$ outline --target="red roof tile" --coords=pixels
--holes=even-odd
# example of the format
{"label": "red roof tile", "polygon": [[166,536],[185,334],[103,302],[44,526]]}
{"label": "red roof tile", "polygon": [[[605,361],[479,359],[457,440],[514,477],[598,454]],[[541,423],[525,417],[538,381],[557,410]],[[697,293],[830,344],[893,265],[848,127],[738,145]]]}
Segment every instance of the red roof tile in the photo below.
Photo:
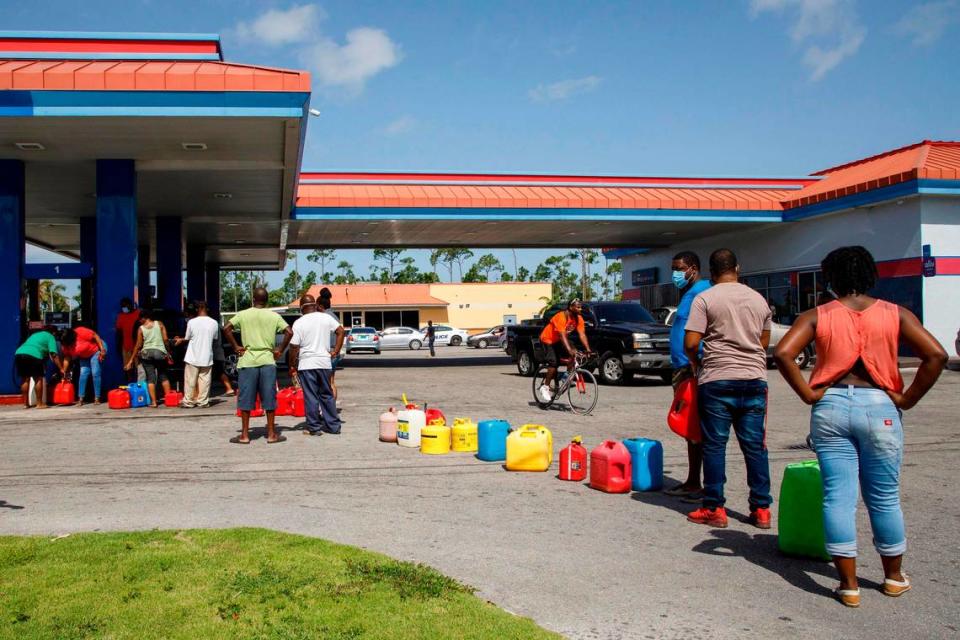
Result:
{"label": "red roof tile", "polygon": [[[364,283],[347,285],[314,285],[308,290],[308,294],[318,297],[321,289],[325,286],[331,290],[334,308],[375,307],[408,307],[447,306],[447,302],[430,295],[430,284],[382,284]],[[299,307],[299,300],[292,302],[292,307]]]}

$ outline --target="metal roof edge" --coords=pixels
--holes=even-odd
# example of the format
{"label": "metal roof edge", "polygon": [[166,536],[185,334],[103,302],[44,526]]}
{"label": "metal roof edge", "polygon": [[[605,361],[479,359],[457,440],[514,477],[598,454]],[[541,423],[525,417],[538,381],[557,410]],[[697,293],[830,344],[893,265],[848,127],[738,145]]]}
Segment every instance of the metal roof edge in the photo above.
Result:
{"label": "metal roof edge", "polygon": [[220,34],[212,33],[165,33],[143,32],[80,32],[0,30],[0,38],[11,38],[34,39],[40,38],[61,39],[77,39],[81,40],[90,39],[129,40],[208,41],[220,42]]}

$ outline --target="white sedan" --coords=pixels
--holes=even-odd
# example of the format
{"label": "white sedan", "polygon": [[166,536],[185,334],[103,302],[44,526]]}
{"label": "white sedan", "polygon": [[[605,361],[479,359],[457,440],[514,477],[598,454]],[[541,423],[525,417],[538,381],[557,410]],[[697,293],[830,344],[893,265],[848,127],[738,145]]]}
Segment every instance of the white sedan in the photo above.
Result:
{"label": "white sedan", "polygon": [[[469,336],[468,332],[464,330],[458,329],[445,325],[434,325],[435,330],[435,345],[443,345],[458,346],[466,343]],[[425,336],[427,332],[427,326],[421,327],[421,331]]]}

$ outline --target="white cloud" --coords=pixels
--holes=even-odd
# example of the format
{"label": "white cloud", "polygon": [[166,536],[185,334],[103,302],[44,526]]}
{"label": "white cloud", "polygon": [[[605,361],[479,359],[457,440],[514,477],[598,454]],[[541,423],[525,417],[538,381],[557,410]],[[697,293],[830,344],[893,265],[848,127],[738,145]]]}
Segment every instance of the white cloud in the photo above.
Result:
{"label": "white cloud", "polygon": [[283,10],[270,9],[249,22],[240,22],[226,32],[241,41],[262,43],[269,46],[298,45],[300,62],[309,69],[322,86],[344,88],[355,94],[362,90],[367,80],[386,69],[395,66],[402,58],[401,48],[382,29],[366,26],[355,28],[347,32],[343,45],[322,32],[320,23],[327,16],[317,4],[302,4]]}
{"label": "white cloud", "polygon": [[568,79],[549,84],[540,84],[536,87],[528,91],[528,97],[532,100],[538,102],[548,102],[564,100],[573,96],[589,92],[598,88],[603,79],[597,76],[592,75],[581,78]]}
{"label": "white cloud", "polygon": [[960,7],[956,0],[946,0],[937,2],[931,2],[915,6],[908,11],[894,27],[894,33],[904,37],[909,37],[914,46],[930,46],[938,42],[951,24],[960,21]]}
{"label": "white cloud", "polygon": [[230,31],[240,39],[246,41],[260,41],[268,45],[274,46],[304,42],[318,31],[319,22],[324,16],[323,12],[316,4],[296,5],[287,10],[269,10],[249,22],[240,22]]}
{"label": "white cloud", "polygon": [[415,127],[417,123],[416,119],[408,115],[404,115],[390,122],[384,129],[384,133],[390,136],[397,136],[409,132]]}
{"label": "white cloud", "polygon": [[799,46],[804,47],[803,62],[810,70],[810,80],[818,81],[844,60],[856,54],[866,37],[866,29],[860,21],[855,9],[853,0],[751,0],[750,11],[752,18],[771,11],[796,13],[795,20],[790,30],[791,39]]}
{"label": "white cloud", "polygon": [[402,57],[401,49],[383,30],[369,27],[360,27],[346,33],[346,42],[342,45],[327,37],[322,36],[304,51],[300,58],[312,69],[323,85],[346,87],[353,90],[360,90],[368,79],[381,72],[398,64]]}

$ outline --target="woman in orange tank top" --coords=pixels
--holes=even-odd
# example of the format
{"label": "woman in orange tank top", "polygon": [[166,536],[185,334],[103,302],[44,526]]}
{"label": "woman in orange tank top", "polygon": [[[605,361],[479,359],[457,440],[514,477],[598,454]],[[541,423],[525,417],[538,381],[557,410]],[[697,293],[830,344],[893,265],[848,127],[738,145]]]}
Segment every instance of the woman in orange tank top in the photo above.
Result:
{"label": "woman in orange tank top", "polygon": [[[857,538],[855,522],[858,488],[862,494],[869,513],[876,551],[880,554],[884,571],[883,593],[895,597],[910,589],[910,581],[901,569],[906,540],[899,496],[900,470],[903,450],[902,411],[912,408],[933,386],[946,364],[948,354],[910,311],[867,295],[878,279],[875,262],[866,248],[857,246],[835,249],[820,264],[828,291],[835,299],[799,316],[776,350],[775,357],[780,373],[805,403],[812,405],[810,436],[820,464],[824,491],[823,515],[827,546],[841,579],[835,593],[844,606],[859,607],[860,597],[856,573]],[[923,361],[911,385],[905,390],[898,366],[898,349],[901,339]],[[817,363],[808,384],[793,360],[809,342],[816,341]]]}

